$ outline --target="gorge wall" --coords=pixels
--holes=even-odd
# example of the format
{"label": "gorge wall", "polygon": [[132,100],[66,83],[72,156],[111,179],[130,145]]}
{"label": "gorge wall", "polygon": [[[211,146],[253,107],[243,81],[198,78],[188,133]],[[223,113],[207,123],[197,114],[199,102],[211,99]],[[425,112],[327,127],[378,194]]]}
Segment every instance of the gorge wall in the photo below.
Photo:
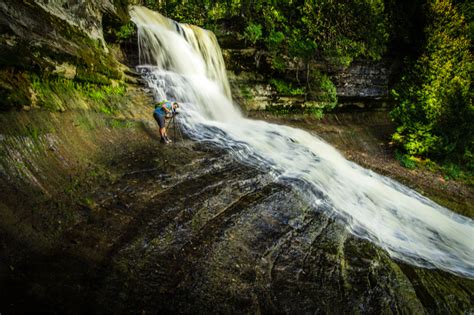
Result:
{"label": "gorge wall", "polygon": [[[225,313],[330,312],[353,313],[457,313],[472,310],[473,282],[442,271],[417,268],[392,260],[384,250],[353,236],[338,222],[323,213],[309,210],[309,205],[290,188],[272,182],[269,175],[238,163],[226,152],[185,139],[174,146],[158,146],[158,131],[150,113],[151,96],[129,66],[137,64],[135,38],[121,39],[120,32],[127,29],[128,15],[125,1],[86,1],[52,0],[20,1],[6,0],[0,4],[0,313],[48,312],[55,313],[152,313],[157,311],[186,313],[219,311]],[[248,109],[261,109],[278,104],[285,106],[304,103],[301,98],[278,94],[259,73],[260,62],[255,51],[226,49],[225,55],[236,100]],[[355,63],[353,67],[332,73],[342,103],[383,103],[386,98],[390,65],[382,63]]]}
{"label": "gorge wall", "polygon": [[[328,74],[336,88],[337,102],[336,108],[343,111],[362,110],[385,110],[390,109],[391,103],[389,96],[389,90],[392,78],[397,71],[396,64],[393,59],[387,58],[380,61],[363,60],[355,61],[346,67],[341,66],[335,67],[324,61],[310,63],[309,71],[318,70]],[[306,107],[314,106],[314,101],[303,96],[281,93],[269,82],[269,78],[263,75],[269,68],[266,54],[254,48],[240,48],[228,49],[224,47],[223,52],[229,74],[233,95],[239,104],[249,110],[272,110],[273,108]],[[285,76],[293,80],[299,76],[299,81],[305,83],[305,65],[289,61],[285,70]]]}

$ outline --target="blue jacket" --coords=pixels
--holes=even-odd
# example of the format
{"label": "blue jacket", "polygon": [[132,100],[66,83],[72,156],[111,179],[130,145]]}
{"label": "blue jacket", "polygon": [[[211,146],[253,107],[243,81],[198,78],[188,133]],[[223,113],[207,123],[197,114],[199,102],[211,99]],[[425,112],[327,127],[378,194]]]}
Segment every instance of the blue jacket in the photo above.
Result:
{"label": "blue jacket", "polygon": [[154,111],[154,113],[155,113],[161,116],[164,116],[168,113],[163,108],[163,104],[168,110],[172,111],[172,104],[170,101],[166,100],[159,102],[156,107]]}

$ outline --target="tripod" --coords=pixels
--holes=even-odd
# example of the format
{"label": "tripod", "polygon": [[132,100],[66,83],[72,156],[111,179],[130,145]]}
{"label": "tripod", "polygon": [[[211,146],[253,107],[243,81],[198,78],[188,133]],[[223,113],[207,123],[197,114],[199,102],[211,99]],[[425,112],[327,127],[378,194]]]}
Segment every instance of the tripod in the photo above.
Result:
{"label": "tripod", "polygon": [[174,135],[174,141],[177,142],[179,136],[182,142],[183,139],[183,136],[181,130],[181,128],[179,124],[179,121],[175,119],[175,117],[177,114],[178,113],[173,113],[166,127],[167,132],[169,129],[170,124],[172,124]]}

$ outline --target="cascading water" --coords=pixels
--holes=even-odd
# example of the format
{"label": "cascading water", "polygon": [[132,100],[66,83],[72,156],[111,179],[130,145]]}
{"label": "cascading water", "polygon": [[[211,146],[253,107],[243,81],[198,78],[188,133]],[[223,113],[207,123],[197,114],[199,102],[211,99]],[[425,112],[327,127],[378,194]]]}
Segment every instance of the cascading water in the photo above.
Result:
{"label": "cascading water", "polygon": [[266,171],[273,175],[275,180],[295,187],[315,209],[323,210],[343,220],[350,232],[375,243],[386,250],[391,256],[411,264],[430,268],[434,267],[470,278],[474,278],[474,221],[456,214],[440,206],[410,189],[388,178],[376,174],[344,159],[341,154],[321,139],[302,130],[244,118],[232,102],[223,60],[216,38],[212,33],[197,27],[177,23],[143,7],[134,6],[131,11],[132,21],[137,25],[140,51],[140,69],[157,99],[174,99],[183,104],[180,119],[185,131],[191,138],[228,149],[237,160]]}

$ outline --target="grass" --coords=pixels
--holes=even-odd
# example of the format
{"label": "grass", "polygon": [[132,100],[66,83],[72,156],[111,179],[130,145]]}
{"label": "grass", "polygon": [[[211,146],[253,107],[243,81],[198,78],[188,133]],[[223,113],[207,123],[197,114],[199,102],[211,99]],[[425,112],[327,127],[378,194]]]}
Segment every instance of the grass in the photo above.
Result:
{"label": "grass", "polygon": [[97,127],[96,126],[91,120],[84,116],[82,116],[75,120],[75,124],[81,128],[82,129],[87,131],[92,130],[93,130]]}
{"label": "grass", "polygon": [[135,126],[135,123],[130,121],[125,120],[113,119],[112,119],[108,121],[109,128],[110,127],[116,129],[131,128]]}
{"label": "grass", "polygon": [[395,157],[403,167],[410,169],[416,169],[416,168],[428,170],[434,173],[438,172],[446,180],[455,180],[463,182],[471,186],[474,186],[474,171],[464,168],[457,164],[451,162],[447,162],[443,164],[439,164],[429,159],[423,159],[408,155],[409,154],[402,154],[398,149],[395,153]]}
{"label": "grass", "polygon": [[28,133],[33,140],[34,141],[38,141],[39,139],[40,132],[38,128],[34,126],[29,126],[27,127]]}

